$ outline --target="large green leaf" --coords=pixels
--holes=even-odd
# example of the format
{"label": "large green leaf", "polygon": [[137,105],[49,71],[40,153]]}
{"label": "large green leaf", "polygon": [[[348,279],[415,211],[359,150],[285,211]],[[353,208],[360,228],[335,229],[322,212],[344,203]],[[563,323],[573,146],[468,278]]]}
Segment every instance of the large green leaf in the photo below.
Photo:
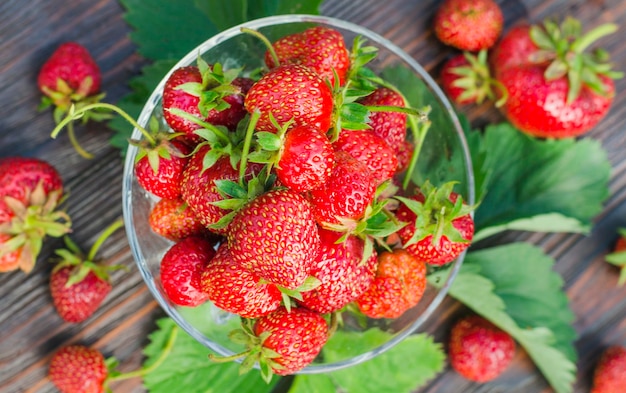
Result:
{"label": "large green leaf", "polygon": [[477,233],[474,239],[478,240],[508,229],[542,232],[564,232],[585,233],[590,230],[592,219],[602,211],[602,204],[609,194],[608,185],[611,167],[606,154],[599,142],[591,139],[580,139],[542,140],[523,134],[507,123],[487,126],[483,136],[469,135],[472,156],[475,160],[480,157],[480,162],[474,161],[475,171],[486,177],[484,184],[487,193],[475,213]]}
{"label": "large green leaf", "polygon": [[[559,275],[552,270],[554,260],[546,255],[538,248],[526,243],[515,243],[510,245],[498,246],[468,253],[461,269],[449,291],[450,295],[509,333],[526,351],[550,384],[559,393],[571,392],[576,372],[575,362],[577,357],[573,344],[577,334],[572,326],[575,316],[569,306],[568,300],[562,289],[563,282]],[[436,286],[442,286],[449,271],[445,270],[435,273],[429,277],[430,282]]]}

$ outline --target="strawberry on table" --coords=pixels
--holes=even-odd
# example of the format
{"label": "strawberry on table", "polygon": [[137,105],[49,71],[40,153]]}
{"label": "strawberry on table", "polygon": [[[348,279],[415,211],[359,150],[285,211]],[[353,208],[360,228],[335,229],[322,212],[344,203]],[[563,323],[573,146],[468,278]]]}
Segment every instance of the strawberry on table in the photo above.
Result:
{"label": "strawberry on table", "polygon": [[590,393],[607,393],[626,392],[626,347],[618,345],[612,345],[604,350],[594,371],[593,378],[593,385]]}
{"label": "strawberry on table", "polygon": [[97,350],[81,345],[76,344],[63,347],[55,352],[50,361],[48,373],[49,378],[62,393],[102,393],[106,391],[104,385],[109,373],[103,355]]}
{"label": "strawberry on table", "polygon": [[493,0],[444,0],[439,6],[434,19],[434,32],[438,39],[445,44],[464,50],[474,52],[492,47],[498,39],[503,29],[503,14],[498,4]]}
{"label": "strawberry on table", "polygon": [[494,49],[491,58],[494,75],[507,91],[508,97],[501,110],[510,122],[521,131],[537,137],[550,138],[565,138],[579,136],[589,131],[605,117],[609,110],[615,95],[613,79],[620,78],[623,73],[612,71],[606,51],[587,52],[588,47],[600,38],[615,31],[618,26],[611,24],[601,25],[583,35],[580,21],[567,17],[559,27],[555,22],[547,21],[542,25],[523,25],[516,27],[506,34]]}
{"label": "strawberry on table", "polygon": [[471,315],[458,320],[452,327],[448,344],[448,353],[451,366],[461,375],[470,380],[483,383],[494,379],[503,373],[512,361],[516,350],[516,343],[510,335],[479,315]]}

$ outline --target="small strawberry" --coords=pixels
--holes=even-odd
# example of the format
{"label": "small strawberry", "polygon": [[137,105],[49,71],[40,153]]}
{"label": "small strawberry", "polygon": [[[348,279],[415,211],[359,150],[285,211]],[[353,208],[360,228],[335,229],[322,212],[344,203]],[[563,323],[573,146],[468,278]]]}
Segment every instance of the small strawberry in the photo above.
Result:
{"label": "small strawberry", "polygon": [[50,361],[48,375],[49,378],[62,393],[104,393],[105,389],[104,385],[109,373],[103,355],[97,350],[81,345],[76,344],[63,347],[55,352]]}
{"label": "small strawberry", "polygon": [[54,306],[61,318],[70,323],[79,323],[91,316],[100,306],[112,288],[107,271],[118,268],[118,266],[105,266],[96,261],[96,255],[99,248],[109,236],[123,225],[123,220],[118,220],[105,229],[86,255],[82,251],[69,237],[65,237],[66,248],[56,250],[56,255],[61,258],[52,271],[49,284],[50,291]]}
{"label": "small strawberry", "polygon": [[374,133],[368,130],[343,130],[340,134],[338,140],[333,143],[333,147],[337,150],[341,150],[346,152],[365,165],[371,174],[376,185],[390,179],[396,171],[398,165],[398,161],[395,153],[381,137]]}
{"label": "small strawberry", "polygon": [[434,18],[434,32],[438,39],[445,44],[464,50],[474,52],[492,47],[498,39],[503,29],[503,14],[498,4],[492,0],[445,0],[439,6]]}
{"label": "small strawberry", "polygon": [[541,25],[523,25],[515,28],[506,34],[494,49],[491,62],[495,76],[508,92],[506,103],[501,107],[501,111],[513,125],[521,131],[537,137],[548,138],[566,138],[579,136],[589,131],[606,116],[615,96],[614,79],[622,77],[623,73],[612,71],[607,51],[597,50],[592,53],[586,51],[596,40],[617,30],[617,25],[604,23],[583,35],[581,23],[574,18],[566,18],[560,26],[548,20]]}
{"label": "small strawberry", "polygon": [[375,181],[365,165],[344,151],[337,151],[335,155],[335,165],[328,181],[320,187],[310,192],[310,200],[313,206],[313,211],[316,220],[320,225],[329,224],[340,224],[342,219],[357,220],[363,217],[368,206],[373,202],[376,189]]}
{"label": "small strawberry", "polygon": [[207,294],[210,301],[214,303],[217,307],[245,318],[256,318],[266,315],[279,307],[283,296],[277,287],[269,283],[262,282],[259,278],[233,259],[226,243],[222,243],[219,247],[215,256],[201,273],[200,288]]}
{"label": "small strawberry", "polygon": [[58,204],[63,195],[63,185],[62,180],[56,169],[46,162],[35,158],[19,157],[8,157],[0,159],[0,273],[19,269],[29,273],[34,266],[42,245],[45,236],[60,237],[69,232],[71,227],[70,217],[64,212],[58,209]]}
{"label": "small strawberry", "polygon": [[190,146],[180,139],[171,139],[173,134],[162,134],[158,134],[163,138],[155,141],[156,145],[152,147],[147,146],[143,144],[137,155],[134,170],[137,181],[142,188],[160,198],[173,199],[179,198],[181,194],[181,184],[183,176],[183,172],[189,159],[188,156],[192,150]]}
{"label": "small strawberry", "polygon": [[299,303],[309,309],[323,313],[329,313],[340,309],[360,296],[369,286],[374,278],[377,264],[377,256],[375,250],[366,261],[362,261],[364,250],[364,241],[355,236],[348,236],[345,240],[341,241],[342,234],[334,231],[320,229],[321,248],[311,268],[310,274],[320,281],[319,285],[312,289],[301,293],[302,297]]}
{"label": "small strawberry", "polygon": [[276,132],[275,124],[270,120],[270,114],[274,117],[277,123],[281,126],[289,121],[293,121],[290,127],[303,126],[312,126],[324,133],[330,128],[333,108],[333,95],[330,87],[313,71],[301,65],[294,65],[288,64],[274,68],[260,78],[250,89],[245,98],[245,107],[249,113],[259,112],[260,116],[255,128],[260,131]]}
{"label": "small strawberry", "polygon": [[201,236],[207,232],[207,230],[202,223],[182,199],[179,198],[175,199],[160,199],[152,208],[149,215],[148,220],[151,229],[159,235],[173,241],[178,241],[186,237],[193,236]]}
{"label": "small strawberry", "polygon": [[418,259],[432,265],[442,265],[453,261],[470,245],[474,232],[474,223],[471,214],[471,207],[465,204],[460,196],[452,191],[454,183],[447,183],[438,188],[433,187],[430,183],[426,183],[418,193],[411,198],[395,197],[403,203],[396,212],[397,219],[408,224],[397,232],[401,239],[406,250]]}
{"label": "small strawberry", "polygon": [[597,365],[594,371],[591,393],[611,393],[626,392],[626,348],[618,345],[614,345],[609,347],[603,352]]}
{"label": "small strawberry", "polygon": [[304,308],[293,308],[289,310],[282,306],[266,316],[254,320],[246,319],[242,324],[242,329],[234,331],[230,337],[247,346],[246,351],[229,357],[220,358],[215,356],[210,357],[215,361],[224,362],[240,358],[244,358],[241,365],[240,374],[249,371],[257,362],[260,366],[262,376],[268,383],[274,374],[281,375],[288,375],[293,374],[310,364],[317,356],[328,339],[328,324],[321,314]]}
{"label": "small strawberry", "polygon": [[606,256],[606,261],[616,266],[620,269],[620,274],[618,280],[618,285],[623,285],[626,281],[626,229],[621,228],[618,232],[620,237],[618,239],[614,247],[613,252]]}
{"label": "small strawberry", "polygon": [[[373,132],[379,136],[395,151],[397,150],[406,138],[407,118],[406,113],[390,111],[383,111],[379,112],[370,112],[368,124]],[[386,87],[379,87],[370,94],[358,101],[364,106],[387,106],[404,107],[406,106],[404,98],[398,93]]]}
{"label": "small strawberry", "polygon": [[201,290],[200,277],[202,271],[216,254],[213,244],[208,240],[198,237],[188,237],[181,240],[170,247],[162,258],[160,264],[160,277],[162,286],[165,293],[171,302],[176,305],[194,307],[200,305],[208,300],[208,295]]}
{"label": "small strawberry", "polygon": [[403,249],[397,249],[392,252],[386,251],[380,254],[378,258],[378,266],[374,280],[366,291],[356,299],[356,303],[362,313],[371,318],[398,318],[405,312],[419,303],[426,289],[426,277],[427,269],[425,263],[417,259]]}
{"label": "small strawberry", "polygon": [[[350,57],[341,33],[333,29],[322,26],[316,26],[297,33],[285,36],[274,42],[272,46],[278,61],[280,65],[289,64],[300,64],[315,71],[323,79],[328,79],[334,87],[336,82],[340,85],[344,85],[350,62]],[[278,65],[272,55],[271,49],[265,53],[265,62],[270,69]],[[335,74],[337,75],[339,81],[335,81]]]}
{"label": "small strawberry", "polygon": [[515,354],[516,348],[516,343],[510,335],[479,315],[471,315],[458,321],[452,326],[448,346],[450,365],[461,375],[470,380],[483,383],[495,379],[504,372],[511,362]]}
{"label": "small strawberry", "polygon": [[276,189],[258,196],[238,211],[232,221],[227,237],[232,257],[253,273],[270,283],[291,290],[296,289],[304,284],[310,272],[311,266],[319,250],[320,240],[316,223],[309,202],[298,193],[287,189]]}

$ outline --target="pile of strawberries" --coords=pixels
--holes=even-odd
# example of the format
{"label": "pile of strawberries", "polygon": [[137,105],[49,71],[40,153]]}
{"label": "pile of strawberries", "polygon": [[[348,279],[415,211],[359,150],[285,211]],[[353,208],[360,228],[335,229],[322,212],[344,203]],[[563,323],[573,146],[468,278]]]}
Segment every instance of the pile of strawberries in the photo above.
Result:
{"label": "pile of strawberries", "polygon": [[436,187],[428,183],[410,190],[399,186],[415,151],[407,132],[408,116],[427,122],[425,113],[409,107],[400,91],[367,68],[376,51],[359,38],[349,52],[340,32],[319,25],[272,42],[264,57],[267,68],[254,78],[238,69],[228,69],[199,57],[197,64],[181,67],[171,73],[162,92],[162,109],[168,128],[161,131],[156,120],[144,132],[144,139],[132,142],[139,147],[135,169],[137,183],[157,199],[148,218],[153,231],[173,242],[160,263],[160,278],[164,292],[173,304],[194,307],[207,301],[242,318],[242,327],[252,360],[271,366],[261,368],[280,375],[291,374],[312,362],[334,329],[332,314],[350,308],[371,318],[396,318],[419,302],[426,288],[427,265],[444,265],[456,259],[470,244],[474,229],[470,208],[453,189],[454,182]]}

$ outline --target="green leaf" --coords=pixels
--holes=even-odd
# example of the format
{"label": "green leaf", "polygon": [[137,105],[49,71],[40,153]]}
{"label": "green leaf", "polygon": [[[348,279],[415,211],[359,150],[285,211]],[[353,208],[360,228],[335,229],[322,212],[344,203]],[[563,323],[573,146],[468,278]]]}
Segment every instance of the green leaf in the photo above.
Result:
{"label": "green leaf", "polygon": [[[318,374],[306,376],[304,381],[297,381],[303,376],[297,375],[289,393],[327,392],[344,392],[377,393],[381,392],[408,393],[414,391],[431,379],[444,368],[445,355],[440,345],[434,342],[431,336],[423,334],[409,336],[392,348],[368,361],[340,370],[323,375]],[[390,334],[376,329],[371,329],[363,333],[337,331],[323,348],[323,354],[326,359],[331,362],[349,357],[350,353],[361,352],[382,344],[390,339]],[[330,390],[330,381],[336,386],[336,390]]]}
{"label": "green leaf", "polygon": [[599,142],[591,139],[580,139],[542,140],[523,134],[507,123],[486,126],[484,135],[480,136],[469,134],[470,147],[475,171],[481,174],[482,186],[486,193],[475,213],[476,234],[474,239],[478,240],[508,229],[542,232],[564,232],[585,233],[589,231],[594,217],[602,211],[602,204],[609,194],[608,184],[611,168],[607,155]]}
{"label": "green leaf", "polygon": [[[571,310],[566,295],[562,289],[563,281],[559,275],[551,270],[555,261],[543,253],[539,248],[526,243],[516,243],[468,253],[462,267],[449,290],[449,295],[460,301],[510,334],[526,351],[550,384],[559,393],[571,392],[576,372],[575,362],[577,357],[573,344],[576,338],[576,333],[572,326],[575,316]],[[428,279],[432,284],[440,287],[445,281],[448,270],[432,274]]]}
{"label": "green leaf", "polygon": [[231,27],[246,21],[248,2],[247,0],[231,0],[227,1],[219,0],[195,0],[194,2],[197,8],[201,10],[208,19],[220,30],[224,30]]}
{"label": "green leaf", "polygon": [[[198,393],[208,393],[251,392],[260,393],[271,392],[275,383],[267,384],[262,380],[259,371],[255,369],[244,375],[239,376],[239,364],[234,362],[226,363],[220,363],[212,362],[208,357],[208,349],[183,331],[179,333],[171,353],[155,370],[144,377],[144,384],[149,393],[168,393],[175,392]],[[144,349],[146,360],[144,365],[148,366],[157,359],[163,348],[171,330],[175,327],[175,323],[170,318],[162,318],[157,321],[158,329],[149,335],[150,342]]]}

